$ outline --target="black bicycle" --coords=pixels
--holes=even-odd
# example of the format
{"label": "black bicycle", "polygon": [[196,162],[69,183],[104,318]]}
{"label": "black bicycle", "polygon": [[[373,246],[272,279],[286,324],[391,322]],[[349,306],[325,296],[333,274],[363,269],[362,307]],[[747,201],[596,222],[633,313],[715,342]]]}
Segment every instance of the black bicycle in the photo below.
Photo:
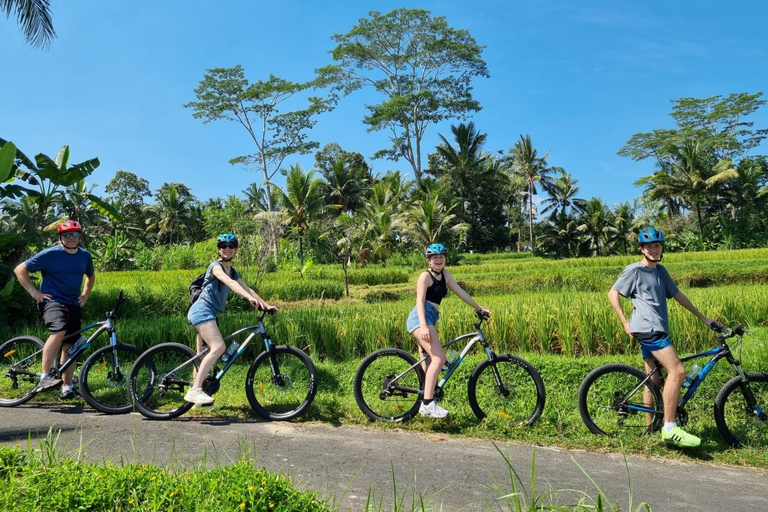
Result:
{"label": "black bicycle", "polygon": [[[437,384],[434,397],[438,401],[442,400],[444,386],[475,344],[480,343],[484,349],[487,357],[476,366],[469,379],[468,397],[471,408],[479,420],[489,416],[515,425],[527,425],[533,423],[540,415],[545,405],[545,388],[540,376],[532,365],[520,357],[510,354],[496,355],[480,326],[489,317],[478,311],[478,319],[474,324],[476,331],[462,335],[445,343],[442,347],[448,347],[464,339],[469,339],[463,350],[447,368]],[[427,363],[428,356],[424,355],[419,361],[408,352],[394,347],[375,351],[364,359],[357,370],[354,380],[354,393],[357,404],[363,413],[373,420],[392,422],[411,419],[418,411],[423,393],[425,374],[422,365]]]}
{"label": "black bicycle", "polygon": [[[243,328],[225,337],[225,341],[244,333],[251,333],[220,370],[217,363],[203,382],[203,390],[212,397],[220,388],[221,380],[257,334],[263,337],[264,349],[251,364],[246,377],[246,394],[251,407],[262,417],[269,420],[290,420],[302,414],[311,404],[316,393],[317,372],[310,358],[300,349],[286,345],[275,345],[267,333],[263,320],[266,313],[274,313],[275,309],[261,312],[255,325]],[[184,396],[193,383],[195,374],[201,361],[209,351],[207,345],[199,354],[186,345],[175,343],[166,343],[152,347],[139,357],[130,372],[129,385],[136,410],[149,419],[170,419],[180,416],[192,408],[193,404],[185,401]]]}
{"label": "black bicycle", "polygon": [[[140,349],[132,345],[119,343],[115,327],[118,309],[125,300],[123,290],[120,290],[115,307],[107,313],[105,320],[87,326],[80,330],[65,337],[64,341],[75,341],[86,331],[97,328],[89,337],[75,344],[68,360],[60,366],[57,358],[51,371],[53,377],[58,377],[69,367],[78,363],[81,357],[102,333],[108,333],[109,344],[93,352],[83,363],[78,377],[76,373],[74,384],[79,384],[79,393],[89,405],[102,412],[110,414],[126,413],[132,410],[132,401],[127,386],[127,378],[128,372],[141,353]],[[32,336],[21,336],[9,340],[0,345],[0,407],[11,407],[25,403],[37,394],[34,390],[42,374],[42,351],[44,344],[40,339]]]}
{"label": "black bicycle", "polygon": [[[660,429],[663,423],[663,405],[661,391],[651,380],[652,376],[660,372],[662,367],[657,364],[655,369],[647,374],[633,366],[617,363],[611,363],[597,368],[587,375],[578,390],[578,405],[582,419],[589,430],[596,434],[612,436],[649,434]],[[683,428],[688,422],[688,414],[684,408],[719,360],[725,359],[733,368],[735,376],[723,385],[716,397],[714,407],[714,416],[718,429],[727,442],[733,446],[747,446],[763,448],[768,446],[768,414],[764,407],[768,407],[768,374],[744,372],[739,357],[734,356],[726,340],[737,336],[740,348],[745,330],[740,325],[731,330],[718,326],[720,346],[703,352],[680,358],[683,362],[706,357],[710,358],[698,374],[683,392],[677,407],[677,424]]]}

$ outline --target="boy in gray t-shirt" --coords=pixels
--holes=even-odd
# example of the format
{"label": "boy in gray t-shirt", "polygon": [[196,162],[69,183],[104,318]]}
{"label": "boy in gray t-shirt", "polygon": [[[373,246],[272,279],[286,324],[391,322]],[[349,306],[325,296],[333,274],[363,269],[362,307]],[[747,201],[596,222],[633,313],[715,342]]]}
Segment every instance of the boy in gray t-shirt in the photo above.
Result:
{"label": "boy in gray t-shirt", "polygon": [[[676,411],[682,385],[686,371],[669,339],[667,299],[673,298],[711,328],[717,325],[713,319],[706,318],[677,287],[664,266],[659,264],[662,258],[664,234],[655,228],[645,228],[639,232],[638,239],[643,259],[639,262],[627,266],[609,292],[608,297],[626,332],[630,337],[639,340],[647,373],[653,371],[658,361],[667,371],[666,382],[662,383],[658,373],[653,378],[656,385],[663,388],[664,404],[664,426],[661,439],[667,444],[683,447],[694,447],[700,445],[700,439],[679,428],[676,424]],[[620,297],[631,298],[634,308],[630,320],[627,320],[621,305]],[[643,395],[647,404],[651,402],[650,392],[646,389]]]}

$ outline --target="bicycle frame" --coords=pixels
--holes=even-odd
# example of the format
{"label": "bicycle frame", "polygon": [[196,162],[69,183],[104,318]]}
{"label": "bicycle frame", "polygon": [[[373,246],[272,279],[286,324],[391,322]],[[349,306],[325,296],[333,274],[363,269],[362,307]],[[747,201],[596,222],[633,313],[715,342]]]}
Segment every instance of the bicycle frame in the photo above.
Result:
{"label": "bicycle frame", "polygon": [[[487,341],[480,327],[485,318],[481,318],[473,324],[477,330],[473,333],[469,333],[461,335],[443,344],[442,347],[445,348],[455,344],[465,339],[470,339],[455,361],[449,367],[437,384],[436,389],[442,389],[469,352],[475,344],[479,342],[483,347],[489,360],[495,359],[495,353]],[[398,375],[391,379],[390,384],[395,384],[406,374],[424,362],[429,356],[424,354],[423,357],[414,364]],[[423,396],[423,390],[397,386],[396,389],[418,394]],[[501,384],[500,378],[498,372],[494,371],[494,375],[499,385]],[[423,347],[419,350],[424,353]]]}
{"label": "bicycle frame", "polygon": [[[266,328],[263,322],[263,317],[268,312],[264,311],[258,316],[258,324],[242,328],[224,338],[225,342],[245,332],[252,331],[243,343],[224,365],[222,369],[218,371],[213,378],[217,381],[221,381],[231,366],[244,352],[246,348],[254,337],[259,334],[263,335],[263,339],[266,351],[270,354],[270,359],[273,375],[279,375],[279,371],[274,356],[274,345],[267,334]],[[203,359],[211,349],[207,346],[202,351],[190,359],[166,373],[171,375],[190,364]],[[192,382],[185,383],[191,386]]]}
{"label": "bicycle frame", "polygon": [[[735,375],[740,377],[743,382],[747,381],[744,370],[742,368],[740,360],[733,356],[731,349],[725,340],[737,335],[743,335],[744,331],[737,327],[733,331],[727,332],[719,336],[722,345],[703,352],[679,358],[682,362],[686,362],[711,356],[711,357],[681,397],[678,403],[678,409],[682,409],[692,399],[700,385],[701,385],[717,363],[719,361],[725,358],[730,364],[734,370]],[[628,396],[632,396],[645,386],[650,379],[661,371],[662,367],[657,361],[655,367],[641,383],[630,392]],[[637,405],[628,404],[628,408],[633,411],[652,413],[660,412],[653,409]]]}

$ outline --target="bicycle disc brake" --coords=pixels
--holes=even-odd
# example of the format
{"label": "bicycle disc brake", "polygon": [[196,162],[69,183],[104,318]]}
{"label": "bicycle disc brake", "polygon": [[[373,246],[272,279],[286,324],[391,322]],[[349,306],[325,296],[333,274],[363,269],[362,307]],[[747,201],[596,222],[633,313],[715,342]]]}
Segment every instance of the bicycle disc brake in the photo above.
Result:
{"label": "bicycle disc brake", "polygon": [[676,414],[676,421],[679,427],[684,427],[687,425],[689,420],[689,416],[686,410],[682,408],[678,407]]}

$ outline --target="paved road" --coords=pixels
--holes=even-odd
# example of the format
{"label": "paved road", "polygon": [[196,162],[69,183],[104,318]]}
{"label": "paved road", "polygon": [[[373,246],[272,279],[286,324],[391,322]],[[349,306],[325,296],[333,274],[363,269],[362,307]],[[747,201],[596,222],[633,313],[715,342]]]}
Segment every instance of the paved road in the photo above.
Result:
{"label": "paved road", "polygon": [[[122,459],[127,462],[151,462],[162,466],[199,464],[205,456],[209,465],[238,460],[246,446],[258,465],[293,476],[297,486],[342,499],[340,510],[362,511],[369,488],[392,509],[393,492],[392,475],[394,470],[399,495],[432,497],[430,504],[438,510],[469,512],[489,510],[483,500],[492,500],[500,494],[483,486],[498,481],[509,491],[509,471],[503,459],[491,442],[355,427],[335,427],[319,424],[190,419],[154,423],[137,415],[103,416],[86,407],[33,405],[0,410],[0,443],[25,445],[29,431],[34,439],[44,438],[50,426],[63,431],[58,446],[73,450],[81,446],[81,435],[88,460]],[[578,462],[622,510],[628,510],[627,467],[630,473],[634,510],[640,502],[648,502],[655,512],[768,511],[768,471],[629,457],[626,467],[622,456],[539,447],[535,448],[536,466],[536,490],[577,488],[595,495],[592,484],[573,461]],[[500,446],[522,478],[528,490],[534,446],[505,443]],[[573,497],[563,496],[561,504],[573,502]]]}

